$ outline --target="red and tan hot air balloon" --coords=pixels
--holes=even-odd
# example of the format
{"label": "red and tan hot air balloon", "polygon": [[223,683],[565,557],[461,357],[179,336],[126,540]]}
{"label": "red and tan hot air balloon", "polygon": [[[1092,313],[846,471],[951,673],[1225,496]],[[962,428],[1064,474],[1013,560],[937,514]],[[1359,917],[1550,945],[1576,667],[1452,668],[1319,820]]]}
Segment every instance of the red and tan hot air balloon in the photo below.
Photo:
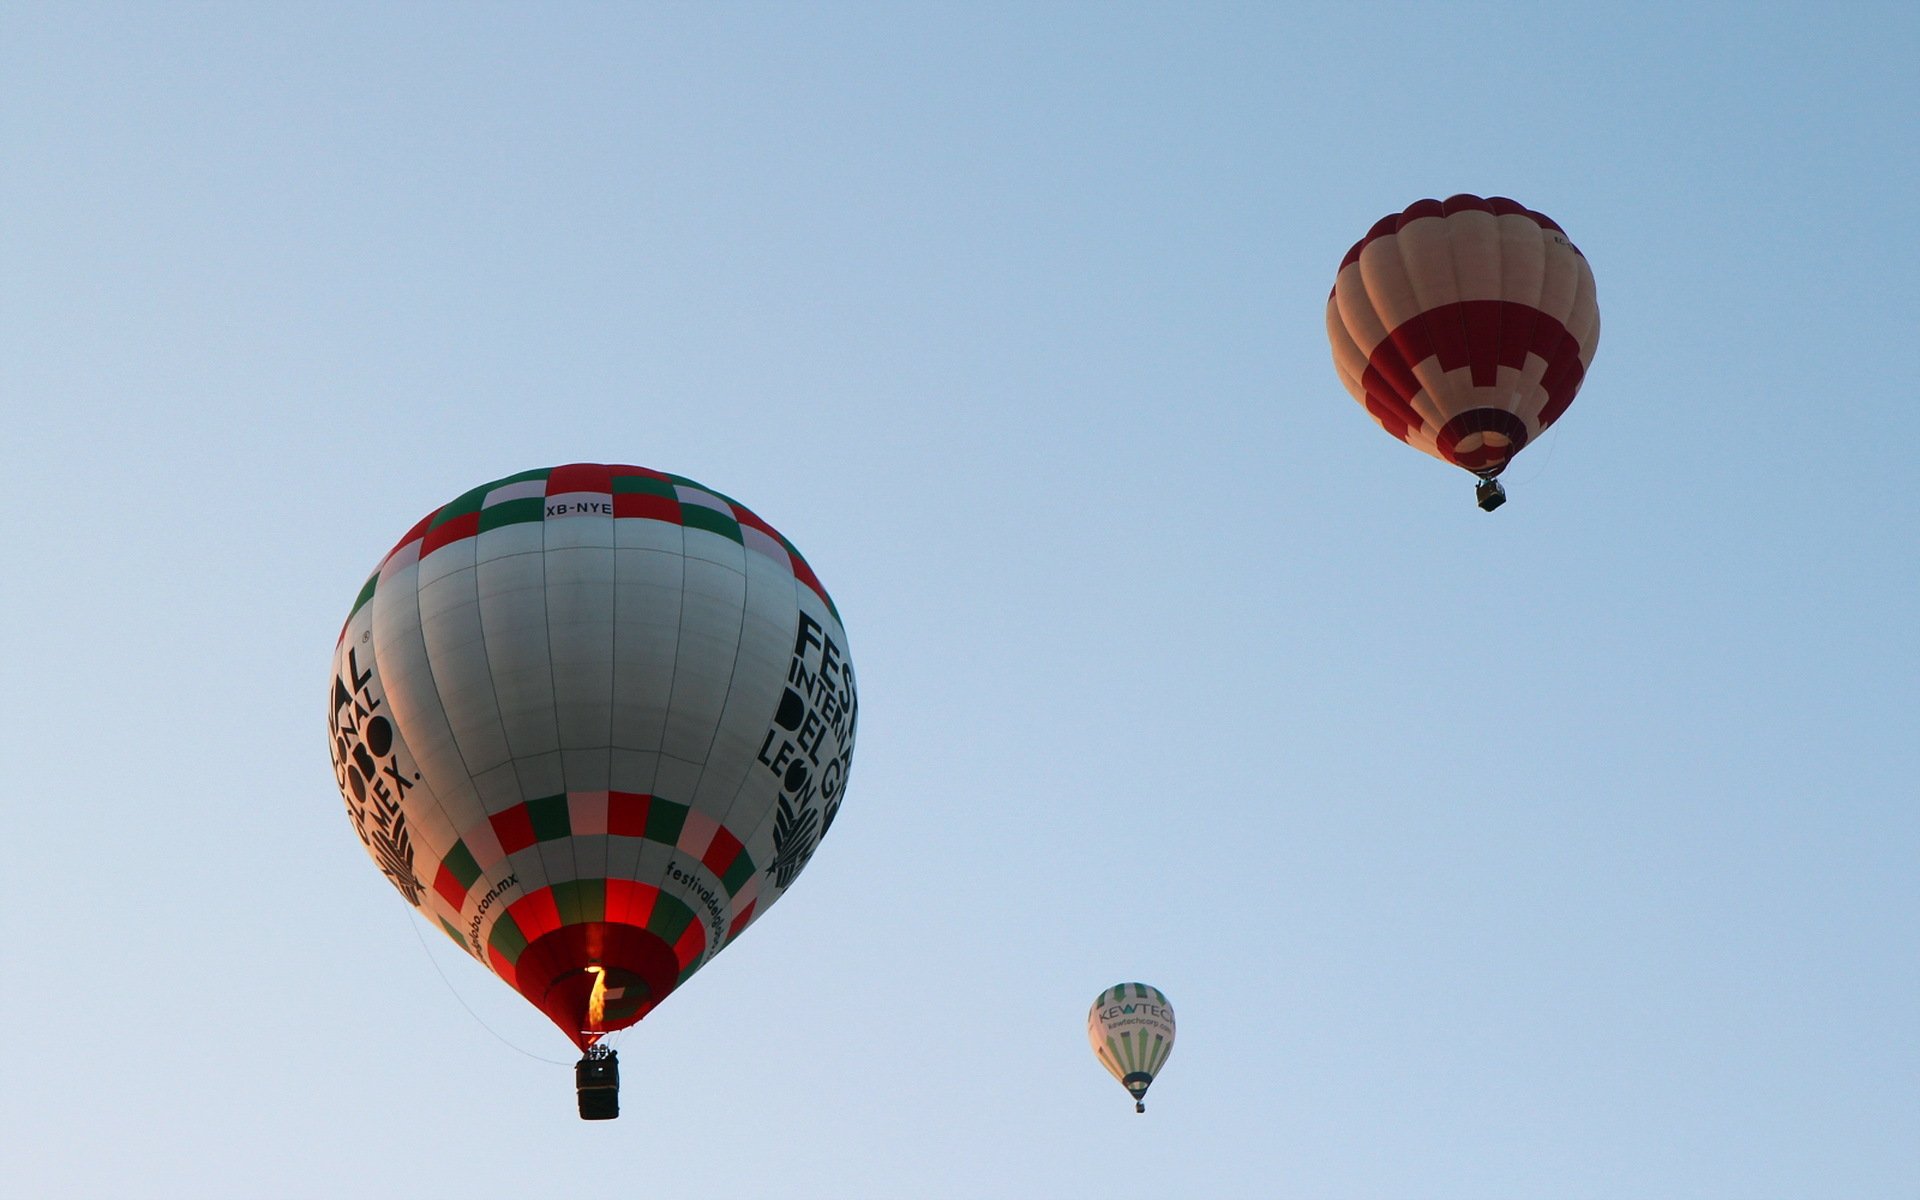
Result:
{"label": "red and tan hot air balloon", "polygon": [[1505,500],[1496,478],[1518,452],[1557,420],[1573,400],[1596,350],[1600,328],[1594,277],[1584,256],[1554,221],[1507,198],[1462,195],[1440,201],[1427,198],[1382,219],[1345,255],[1328,301],[1327,322],[1335,365],[1346,388],[1385,430],[1409,445],[1479,476],[1478,500],[1489,512]]}

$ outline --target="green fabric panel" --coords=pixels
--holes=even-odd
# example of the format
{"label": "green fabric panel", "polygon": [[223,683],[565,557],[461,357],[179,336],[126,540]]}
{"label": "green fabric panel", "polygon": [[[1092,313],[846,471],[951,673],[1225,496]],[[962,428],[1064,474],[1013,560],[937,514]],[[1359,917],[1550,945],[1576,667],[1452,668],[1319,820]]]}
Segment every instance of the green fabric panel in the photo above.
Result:
{"label": "green fabric panel", "polygon": [[677,845],[684,823],[687,811],[687,806],[654,796],[649,803],[644,840],[672,845]]}
{"label": "green fabric panel", "polygon": [[692,909],[677,899],[662,893],[657,899],[646,928],[671,946],[676,942],[693,920],[694,916]]}
{"label": "green fabric panel", "polygon": [[537,841],[547,841],[570,837],[572,833],[568,811],[567,795],[561,794],[528,800],[526,806],[534,835]]}
{"label": "green fabric panel", "polygon": [[529,943],[509,913],[502,912],[489,934],[489,949],[498,951],[510,964],[515,963]]}
{"label": "green fabric panel", "polygon": [[447,935],[465,951],[471,952],[466,936],[444,918],[439,918],[440,924]]}
{"label": "green fabric panel", "polygon": [[756,868],[744,848],[736,857],[733,863],[722,877],[721,881],[728,893],[729,897],[733,897],[754,875]]}
{"label": "green fabric panel", "polygon": [[480,511],[485,497],[498,484],[490,483],[466,492],[442,508],[436,515],[429,528],[436,528],[455,518]]}
{"label": "green fabric panel", "polygon": [[602,921],[606,920],[606,893],[604,879],[581,879],[553,884],[551,890],[563,925]]}
{"label": "green fabric panel", "polygon": [[363,588],[355,600],[349,614],[349,619],[371,600],[375,592],[378,581],[378,571],[368,578]]}
{"label": "green fabric panel", "polygon": [[544,518],[545,497],[525,497],[506,501],[483,508],[480,512],[479,530],[483,532],[511,524],[539,521]]}
{"label": "green fabric panel", "polygon": [[545,480],[551,474],[551,468],[535,468],[493,481],[484,490],[489,491],[512,484],[535,480]]}
{"label": "green fabric panel", "polygon": [[641,476],[615,476],[612,480],[612,494],[643,494],[663,496],[678,499],[673,485],[670,481]]}
{"label": "green fabric panel", "polygon": [[1139,1069],[1138,1063],[1137,1050],[1131,1031],[1123,1031],[1120,1035],[1122,1045],[1124,1049],[1124,1062],[1129,1072]]}
{"label": "green fabric panel", "polygon": [[736,542],[744,542],[738,521],[731,517],[700,505],[688,503],[682,505],[682,523],[685,527],[707,530],[728,538]]}
{"label": "green fabric panel", "polygon": [[471,888],[480,875],[481,869],[463,841],[458,841],[442,860],[463,888]]}

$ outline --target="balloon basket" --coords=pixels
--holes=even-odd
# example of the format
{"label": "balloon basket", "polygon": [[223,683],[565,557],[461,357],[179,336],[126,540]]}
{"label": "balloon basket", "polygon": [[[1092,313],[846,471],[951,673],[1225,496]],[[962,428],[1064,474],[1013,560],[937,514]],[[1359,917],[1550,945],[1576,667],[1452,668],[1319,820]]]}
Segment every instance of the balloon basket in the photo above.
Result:
{"label": "balloon basket", "polygon": [[1483,511],[1492,512],[1506,502],[1507,497],[1503,487],[1497,479],[1484,479],[1476,485],[1475,494],[1478,505]]}
{"label": "balloon basket", "polygon": [[618,1096],[619,1078],[616,1052],[603,1045],[596,1045],[588,1050],[576,1066],[576,1085],[580,1118],[584,1120],[608,1120],[619,1116]]}

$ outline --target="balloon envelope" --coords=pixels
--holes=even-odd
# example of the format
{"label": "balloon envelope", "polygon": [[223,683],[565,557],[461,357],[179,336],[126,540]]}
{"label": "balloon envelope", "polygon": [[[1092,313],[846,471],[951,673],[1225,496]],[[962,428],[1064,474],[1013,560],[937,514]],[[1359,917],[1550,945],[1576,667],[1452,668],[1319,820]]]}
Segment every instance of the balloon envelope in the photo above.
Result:
{"label": "balloon envelope", "polygon": [[1163,993],[1156,988],[1140,983],[1123,983],[1100,993],[1088,1013],[1088,1040],[1100,1062],[1139,1102],[1169,1057],[1175,1038],[1174,1010]]}
{"label": "balloon envelope", "polygon": [[575,464],[513,475],[478,487],[427,515],[384,558],[355,601],[335,651],[328,721],[334,771],[355,829],[375,863],[407,901],[550,1017],[581,1048],[642,1018],[785,893],[837,816],[853,751],[857,702],[845,633],[829,596],[791,543],[741,504],[685,478],[627,465]]}
{"label": "balloon envelope", "polygon": [[1575,397],[1598,344],[1599,320],[1593,275],[1583,255],[1552,220],[1503,197],[1454,196],[1444,202],[1426,199],[1380,221],[1345,255],[1325,313],[1335,366],[1345,387],[1387,432],[1417,449],[1490,480],[1500,473],[1514,455],[1556,421]]}

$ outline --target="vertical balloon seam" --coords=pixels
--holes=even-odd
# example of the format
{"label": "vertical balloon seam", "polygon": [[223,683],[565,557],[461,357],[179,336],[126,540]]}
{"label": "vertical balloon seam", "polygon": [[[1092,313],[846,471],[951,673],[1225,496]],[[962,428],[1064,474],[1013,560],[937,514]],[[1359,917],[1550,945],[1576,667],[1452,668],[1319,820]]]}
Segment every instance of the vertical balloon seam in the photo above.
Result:
{"label": "vertical balloon seam", "polygon": [[[487,671],[488,688],[502,728],[505,761],[488,768],[488,775],[498,771],[513,779],[514,800],[496,812],[511,812],[525,800],[527,791],[525,771],[533,767],[526,729],[519,714],[509,712],[501,679],[498,645],[520,631],[510,611],[501,611],[511,603],[511,591],[497,592],[490,597],[483,590],[482,577],[488,564],[499,563],[498,572],[511,569],[511,560],[520,554],[504,554],[492,559],[481,558],[482,540],[478,533],[458,540],[463,549],[471,547],[474,561],[471,570],[474,601],[478,614],[481,635],[478,646]],[[532,859],[539,864],[539,886],[528,887],[523,880],[520,900],[506,906],[508,910],[559,881],[547,848],[538,841],[510,853],[509,857],[532,850]],[[541,624],[545,625],[546,601],[543,581],[540,592]],[[515,863],[515,875],[524,873],[524,865]],[[453,547],[451,543],[435,552],[445,554]],[[544,557],[542,553],[541,577],[544,582]]]}
{"label": "vertical balloon seam", "polygon": [[[1540,243],[1541,268],[1535,275],[1538,285],[1531,296],[1521,296],[1518,301],[1519,312],[1508,314],[1516,316],[1524,314],[1525,338],[1516,338],[1515,344],[1523,348],[1519,356],[1516,396],[1531,402],[1539,386],[1538,381],[1529,381],[1527,377],[1527,356],[1535,342],[1542,312],[1540,306],[1545,283],[1545,247]],[[1524,232],[1530,249],[1546,236],[1546,230],[1540,228],[1531,213],[1523,209],[1510,218],[1517,223],[1532,223]],[[1536,415],[1526,419],[1532,434],[1542,432]],[[1503,257],[1506,249],[1506,239],[1503,235],[1501,243]]]}
{"label": "vertical balloon seam", "polygon": [[1464,215],[1474,210],[1472,205],[1453,207],[1451,199],[1442,203],[1442,214],[1436,218],[1440,223],[1446,264],[1446,276],[1454,288],[1451,300],[1435,306],[1423,306],[1421,317],[1427,325],[1436,373],[1443,381],[1449,370],[1442,349],[1455,341],[1452,333],[1447,337],[1438,336],[1437,330],[1442,327],[1457,332],[1457,343],[1468,349],[1468,362],[1472,361],[1472,338],[1465,314],[1467,297],[1458,267],[1457,256],[1459,237],[1462,231],[1458,222],[1469,219]]}
{"label": "vertical balloon seam", "polygon": [[[406,726],[394,711],[394,696],[380,649],[387,638],[379,613],[394,603],[395,590],[405,593],[398,599],[403,604],[411,598],[417,607],[417,592],[389,585],[375,591],[367,610],[365,639],[371,658],[369,666],[379,683],[394,729],[394,740],[405,747],[417,773],[423,776],[421,783],[432,797],[442,823],[450,829],[457,829],[443,792],[433,781],[426,779],[412,741],[406,737]],[[437,877],[439,866],[451,851],[451,846],[444,850],[428,847],[434,858]],[[428,884],[423,890],[423,900],[429,895],[437,897],[445,904],[445,899],[430,882],[422,880]],[[431,901],[416,906],[416,911],[437,916]],[[385,575],[390,554],[376,571],[376,579]],[[438,917],[442,928],[451,930],[445,917]],[[468,948],[465,938],[457,938],[457,943],[464,949]],[[415,836],[425,845],[425,839],[419,837],[421,830],[415,829]]]}
{"label": "vertical balloon seam", "polygon": [[[1501,229],[1501,219],[1496,208],[1490,219],[1492,235],[1490,239],[1495,299],[1500,295],[1505,269],[1506,244]],[[1496,358],[1494,370],[1495,382],[1498,383],[1500,368],[1498,362],[1499,348],[1505,345],[1505,328],[1508,315],[1506,304],[1494,304],[1488,307],[1491,314],[1491,325],[1489,333]],[[1516,386],[1508,386],[1501,395],[1501,406],[1524,421],[1522,391]]]}
{"label": "vertical balloon seam", "polygon": [[[722,821],[730,820],[744,797],[757,781],[750,765],[748,771],[735,789],[722,814]],[[789,641],[798,635],[798,623],[803,613],[800,592],[802,586],[796,573],[792,579],[794,620],[788,631]],[[751,845],[768,823],[773,820],[777,808],[776,804],[773,809],[763,813],[751,829],[736,835],[744,838],[743,845]],[[731,941],[733,935],[729,933],[724,945]],[[745,610],[743,604],[743,640]],[[784,895],[784,889],[776,894]],[[775,896],[768,897],[770,903]]]}
{"label": "vertical balloon seam", "polygon": [[[712,767],[713,750],[728,712],[738,674],[741,648],[744,642],[748,607],[751,601],[751,589],[744,559],[746,551],[742,543],[741,587],[738,620],[735,626],[733,648],[729,663],[727,684],[704,750],[699,774],[686,801],[692,809],[706,788],[708,775]],[[734,838],[728,819],[739,796],[740,785],[736,785],[733,794],[710,815],[719,828],[728,830]],[[705,947],[686,977],[710,960],[728,943],[724,929],[717,935],[720,940],[704,943]],[[695,488],[732,507],[732,502],[704,487],[688,481],[685,485]],[[735,916],[734,896],[729,894],[727,917],[730,926]],[[683,541],[692,535],[683,528]],[[750,768],[743,780],[750,777]]]}
{"label": "vertical balloon seam", "polygon": [[[574,780],[570,777],[564,738],[559,727],[558,712],[561,696],[554,650],[551,556],[556,548],[553,544],[554,523],[544,514],[541,521],[540,590],[542,605],[542,641],[545,647],[549,693],[552,697],[555,732],[555,753],[559,760],[561,792],[570,796],[574,790]],[[576,882],[582,879],[577,845],[571,837],[566,840],[566,855],[570,862],[570,878]],[[552,495],[553,481],[550,468],[544,493]],[[571,520],[594,520],[590,517],[574,516]],[[544,861],[547,852],[543,845],[539,851]]]}
{"label": "vertical balloon seam", "polygon": [[[412,742],[406,736],[406,727],[394,711],[394,697],[382,660],[380,649],[385,637],[379,614],[384,605],[393,603],[397,599],[401,604],[412,603],[418,623],[421,619],[418,586],[410,588],[389,586],[384,589],[375,588],[369,595],[367,609],[367,645],[370,655],[369,668],[378,682],[393,725],[395,739],[408,750],[408,756],[418,771],[421,765]],[[448,831],[458,831],[459,823],[454,820],[443,791],[435,780],[423,779],[426,789],[433,797],[433,803]],[[439,896],[444,903],[445,898],[433,887],[433,882],[423,880],[422,902],[414,905],[415,911],[434,916],[432,903],[427,896]],[[452,851],[452,845],[442,848],[427,847],[434,857],[437,877],[439,867]],[[374,579],[379,580],[383,577],[394,552],[389,552],[375,572]],[[422,645],[422,664],[431,672],[431,661]],[[458,944],[471,953],[466,938],[457,938]],[[460,749],[449,728],[449,737],[457,754]],[[438,919],[442,927],[453,933],[444,917]],[[380,590],[385,590],[388,599],[383,603],[378,597]],[[457,921],[463,914],[455,911],[454,916]],[[415,828],[414,833],[417,838],[422,831]],[[392,594],[397,590],[402,594],[397,597]],[[442,720],[446,719],[443,711]]]}
{"label": "vertical balloon seam", "polygon": [[[677,586],[672,626],[675,632],[670,644],[672,660],[666,672],[667,684],[656,736],[656,749],[650,753],[653,768],[646,785],[646,794],[652,798],[658,795],[661,766],[665,755],[666,733],[671,718],[673,681],[679,671],[681,659],[681,639],[680,635],[686,606],[686,529],[683,522],[675,521],[673,525],[673,540],[679,544],[672,552],[678,557]],[[632,848],[632,872],[637,873],[645,852],[644,840],[636,840]]]}
{"label": "vertical balloon seam", "polygon": [[1438,345],[1428,318],[1427,298],[1421,294],[1419,278],[1413,259],[1417,241],[1408,235],[1408,226],[1422,220],[1445,220],[1424,215],[1411,217],[1411,207],[1401,218],[1391,239],[1384,239],[1396,255],[1413,304],[1413,311],[1389,326],[1388,339],[1405,368],[1419,386],[1409,402],[1422,419],[1421,435],[1427,437],[1430,430],[1436,433],[1444,423],[1444,415],[1438,407],[1436,381],[1427,377],[1434,371],[1425,364],[1439,365],[1431,353],[1417,356],[1405,348],[1400,335],[1417,328],[1419,340],[1415,345],[1430,352]]}
{"label": "vertical balloon seam", "polygon": [[[417,771],[425,774],[412,742],[406,735],[408,723],[403,724],[394,710],[394,697],[380,651],[384,636],[379,615],[382,607],[377,592],[367,614],[368,643],[372,658],[370,666],[379,682],[393,722],[395,738],[406,747]],[[401,595],[395,598],[402,604],[412,603],[416,627],[421,630],[422,642],[421,663],[431,676],[432,662],[424,641],[424,615],[421,608],[416,568],[412,587],[399,588]],[[458,822],[454,820],[438,780],[422,778],[434,800],[434,804],[447,828],[457,838]],[[449,738],[464,767],[466,759],[442,705],[441,718],[449,726]],[[384,577],[397,547],[382,560],[376,571],[376,577]],[[453,849],[450,845],[434,852],[437,867]],[[437,705],[439,692],[436,684],[431,690]],[[457,921],[463,914],[457,912],[453,915]],[[387,591],[390,596],[395,589],[389,586]],[[441,510],[437,508],[431,516],[437,516]],[[434,892],[430,882],[426,891]]]}
{"label": "vertical balloon seam", "polygon": [[[1505,306],[1497,302],[1503,248],[1499,234],[1498,219],[1490,202],[1484,202],[1484,207],[1474,207],[1472,211],[1485,213],[1491,236],[1486,239],[1492,260],[1493,295],[1469,294],[1462,262],[1463,246],[1459,239],[1449,238],[1449,259],[1461,305],[1457,313],[1462,329],[1462,342],[1467,348],[1470,373],[1478,369],[1474,364],[1491,361],[1493,377],[1484,384],[1474,379],[1475,385],[1492,390],[1492,396],[1481,396],[1480,403],[1512,415],[1526,432],[1528,440],[1537,432],[1523,410],[1519,394],[1511,389],[1503,390],[1498,387],[1501,315]],[[1491,329],[1483,330],[1477,339],[1469,311],[1484,313],[1491,317]],[[1507,460],[1523,445],[1510,448]]]}
{"label": "vertical balloon seam", "polygon": [[[427,630],[426,612],[423,600],[423,580],[425,555],[418,555],[415,559],[413,585],[405,590],[415,609],[416,625],[420,632],[421,642],[420,667],[426,674],[426,685],[420,692],[423,702],[429,698],[439,710],[448,729],[449,741],[465,775],[465,792],[473,798],[481,820],[488,817],[488,800],[480,790],[475,779],[473,763],[454,723],[452,714],[446,711],[444,695]],[[494,969],[486,949],[491,936],[485,940],[471,940],[471,952],[491,973]],[[462,823],[453,821],[443,805],[443,811],[457,839],[462,836]],[[510,865],[510,856],[503,855],[502,859],[489,874],[497,874],[500,865]],[[456,918],[465,919],[465,903],[464,898]],[[478,575],[475,571],[476,622],[478,601]],[[436,801],[440,801],[441,789],[434,787]],[[505,731],[503,726],[500,733],[504,742]],[[434,513],[435,518],[446,506]],[[485,648],[483,642],[481,648],[483,655]]]}
{"label": "vertical balloon seam", "polygon": [[[1407,441],[1420,447],[1431,445],[1441,423],[1428,380],[1421,377],[1420,362],[1408,349],[1418,333],[1432,342],[1427,326],[1419,320],[1420,302],[1399,227],[1368,243],[1372,253],[1361,256],[1360,299],[1373,315],[1381,336],[1369,354],[1369,364],[1380,366],[1380,376],[1410,419]],[[1376,300],[1367,268],[1377,275],[1385,272],[1389,265],[1398,272],[1398,281],[1413,307],[1411,312],[1383,311]]]}
{"label": "vertical balloon seam", "polygon": [[[708,776],[713,768],[713,748],[718,739],[729,708],[738,674],[741,648],[744,641],[747,611],[751,595],[744,565],[741,574],[741,597],[732,653],[729,661],[727,684],[708,737],[700,772],[688,801],[691,809],[705,789]],[[703,949],[686,977],[702,966],[725,945],[724,931],[718,935],[719,941],[706,941],[707,923],[703,920],[698,922],[703,931]],[[724,830],[739,789],[736,785],[734,792],[712,817],[718,827]],[[732,916],[732,899],[730,895],[728,909],[729,922]],[[704,862],[696,859],[697,866],[705,867]]]}

